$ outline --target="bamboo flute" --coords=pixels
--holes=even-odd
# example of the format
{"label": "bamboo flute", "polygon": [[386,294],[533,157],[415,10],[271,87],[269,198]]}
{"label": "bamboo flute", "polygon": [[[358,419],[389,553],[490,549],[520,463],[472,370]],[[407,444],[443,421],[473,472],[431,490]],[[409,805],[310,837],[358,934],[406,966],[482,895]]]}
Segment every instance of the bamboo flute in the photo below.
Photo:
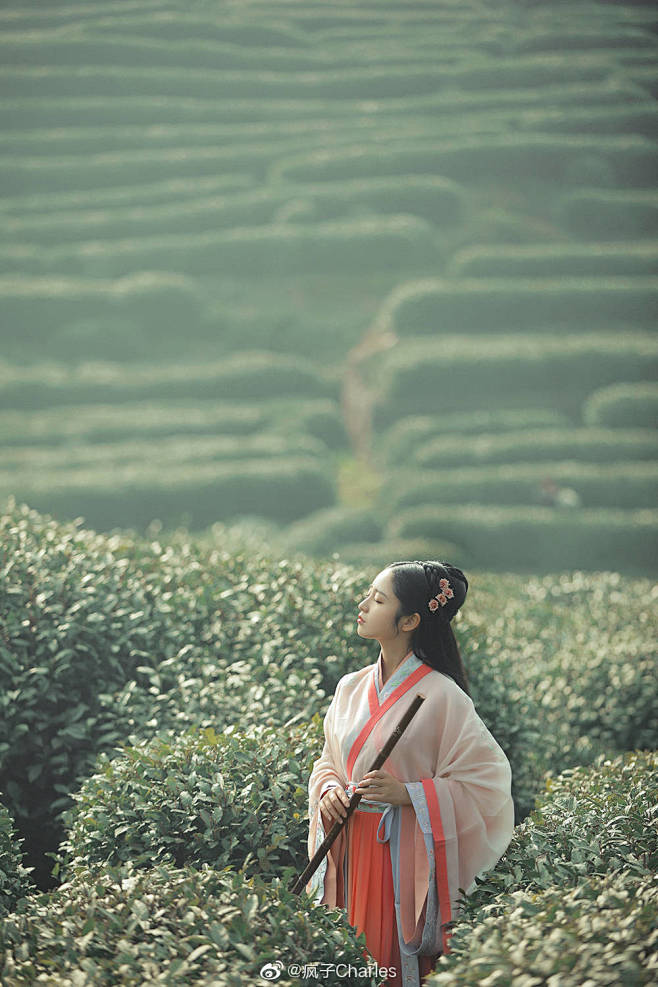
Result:
{"label": "bamboo flute", "polygon": [[[308,882],[328,852],[331,846],[347,822],[361,800],[363,794],[354,792],[346,809],[346,815],[340,820],[335,822],[303,872],[289,888],[292,893],[299,894]],[[370,771],[379,770],[383,765],[425,698],[423,694],[417,693],[413,701],[401,718],[397,725],[370,767]]]}

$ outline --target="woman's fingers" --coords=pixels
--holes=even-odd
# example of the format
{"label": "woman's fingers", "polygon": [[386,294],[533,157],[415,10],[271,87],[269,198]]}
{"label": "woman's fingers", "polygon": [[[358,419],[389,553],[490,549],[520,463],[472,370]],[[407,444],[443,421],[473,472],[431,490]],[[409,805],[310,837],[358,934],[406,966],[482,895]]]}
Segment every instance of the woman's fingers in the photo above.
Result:
{"label": "woman's fingers", "polygon": [[349,799],[346,793],[343,789],[336,786],[327,792],[321,801],[321,808],[329,818],[335,821],[339,821],[346,816],[346,809],[349,804]]}
{"label": "woman's fingers", "polygon": [[349,800],[345,791],[341,788],[337,788],[333,790],[335,797],[335,807],[339,819],[345,817],[347,813],[346,809],[349,804]]}
{"label": "woman's fingers", "polygon": [[383,770],[366,772],[355,791],[362,793],[362,797],[370,801],[381,802],[388,802],[392,804],[408,804],[409,800],[405,786],[391,775]]}

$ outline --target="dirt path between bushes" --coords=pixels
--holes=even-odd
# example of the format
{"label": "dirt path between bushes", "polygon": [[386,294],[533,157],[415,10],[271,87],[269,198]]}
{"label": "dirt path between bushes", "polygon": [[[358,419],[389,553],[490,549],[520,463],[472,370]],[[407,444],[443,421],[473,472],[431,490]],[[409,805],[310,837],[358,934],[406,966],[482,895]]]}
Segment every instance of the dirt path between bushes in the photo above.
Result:
{"label": "dirt path between bushes", "polygon": [[376,397],[376,389],[367,383],[363,371],[363,364],[377,354],[392,347],[397,341],[395,334],[389,330],[384,329],[376,321],[368,327],[361,339],[348,353],[344,371],[341,398],[341,410],[347,433],[349,437],[355,457],[372,464],[373,407]]}

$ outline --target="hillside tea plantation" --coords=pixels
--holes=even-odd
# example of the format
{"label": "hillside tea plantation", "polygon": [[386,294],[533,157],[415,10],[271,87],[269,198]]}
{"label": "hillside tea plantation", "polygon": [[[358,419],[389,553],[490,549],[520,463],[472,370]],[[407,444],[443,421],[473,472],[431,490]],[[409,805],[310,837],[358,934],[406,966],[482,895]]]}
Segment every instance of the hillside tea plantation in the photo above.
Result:
{"label": "hillside tea plantation", "polygon": [[578,0],[558,6],[522,0],[334,0],[190,0],[89,0],[85,4],[28,0],[0,9],[0,128],[0,505],[10,497],[66,521],[81,517],[95,530],[171,531],[183,527],[213,543],[212,525],[258,525],[273,549],[355,562],[422,555],[457,557],[465,567],[543,574],[562,568],[652,577],[658,548],[656,425],[658,421],[656,318],[658,291],[657,21],[646,2]]}
{"label": "hillside tea plantation", "polygon": [[[221,545],[192,540],[184,530],[157,541],[126,533],[100,534],[15,504],[0,519],[0,792],[0,945],[2,980],[13,987],[48,978],[136,984],[156,975],[192,985],[209,976],[234,987],[277,959],[293,964],[297,946],[320,962],[336,955],[358,958],[363,945],[342,911],[333,913],[285,890],[307,861],[308,777],[323,745],[323,716],[341,675],[376,660],[376,650],[353,631],[357,603],[376,569],[269,553],[256,534],[226,527]],[[475,569],[470,575],[469,604],[453,621],[477,711],[503,748],[511,764],[516,833],[498,865],[478,881],[456,926],[454,951],[438,964],[432,983],[471,983],[484,973],[512,983],[527,962],[575,985],[583,970],[582,941],[598,958],[601,984],[609,964],[630,970],[636,983],[650,983],[655,958],[656,774],[656,591],[651,581],[610,572],[561,571],[541,578]],[[601,922],[592,930],[590,916],[603,908]],[[557,930],[544,947],[546,927]]]}
{"label": "hillside tea plantation", "polygon": [[340,677],[377,660],[377,647],[354,631],[358,602],[381,567],[402,559],[448,559],[469,576],[468,603],[453,622],[477,711],[513,768],[514,836],[497,865],[478,880],[425,987],[633,987],[658,983],[657,784],[658,336],[658,19],[643,0],[495,0],[7,0],[0,10],[0,867],[0,981],[10,987],[282,984],[383,985],[385,980],[343,909],[330,910],[288,890],[308,861],[308,776],[324,745],[323,718]]}

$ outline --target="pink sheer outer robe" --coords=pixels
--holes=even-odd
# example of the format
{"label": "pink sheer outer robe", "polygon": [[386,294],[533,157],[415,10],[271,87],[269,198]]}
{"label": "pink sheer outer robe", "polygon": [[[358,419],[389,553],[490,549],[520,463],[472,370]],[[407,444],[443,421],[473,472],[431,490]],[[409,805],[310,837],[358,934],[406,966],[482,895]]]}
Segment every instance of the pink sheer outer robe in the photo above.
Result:
{"label": "pink sheer outer robe", "polygon": [[[309,781],[309,822],[308,851],[310,859],[326,835],[318,804],[323,792],[333,785],[342,785],[350,796],[418,692],[426,698],[382,768],[404,783],[413,804],[401,806],[362,800],[356,811],[383,811],[377,839],[389,843],[395,885],[397,926],[404,971],[417,966],[417,956],[449,951],[449,930],[441,927],[457,917],[462,888],[468,895],[475,887],[475,878],[495,866],[511,841],[514,827],[514,809],[511,794],[511,770],[507,757],[476,712],[474,704],[451,677],[432,669],[410,652],[383,686],[381,661],[341,677],[324,720],[325,742],[321,756],[314,763]],[[317,902],[334,907],[348,907],[344,897],[347,886],[346,835],[343,830],[305,889]],[[417,983],[417,975],[406,978]]]}

